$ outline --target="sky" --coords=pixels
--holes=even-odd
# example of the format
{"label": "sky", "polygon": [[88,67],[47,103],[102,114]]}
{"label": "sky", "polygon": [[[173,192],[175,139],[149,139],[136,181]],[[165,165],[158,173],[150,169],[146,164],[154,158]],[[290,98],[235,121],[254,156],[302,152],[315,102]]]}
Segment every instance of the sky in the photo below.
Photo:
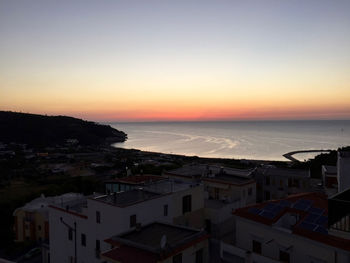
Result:
{"label": "sky", "polygon": [[350,119],[350,0],[257,0],[177,1],[158,0],[127,1],[109,0],[82,1],[64,0],[57,1],[45,0],[0,0],[0,110],[6,110],[53,115],[68,115],[98,121],[218,120],[303,119]]}

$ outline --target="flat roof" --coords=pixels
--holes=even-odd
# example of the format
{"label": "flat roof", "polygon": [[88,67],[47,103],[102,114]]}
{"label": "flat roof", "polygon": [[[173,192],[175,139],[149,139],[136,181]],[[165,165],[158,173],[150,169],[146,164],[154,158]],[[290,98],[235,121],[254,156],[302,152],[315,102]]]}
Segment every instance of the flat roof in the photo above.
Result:
{"label": "flat roof", "polygon": [[160,176],[152,175],[135,175],[131,176],[128,176],[111,180],[105,181],[105,183],[120,183],[136,185],[150,183],[166,179],[166,178]]}
{"label": "flat roof", "polygon": [[218,183],[219,182],[227,184],[227,183],[237,185],[243,185],[256,182],[251,178],[246,178],[232,175],[226,174],[218,174],[213,177],[206,177],[202,178],[203,181],[214,182]]}
{"label": "flat roof", "polygon": [[258,173],[269,176],[279,176],[294,177],[298,177],[305,178],[309,177],[309,170],[301,169],[300,169],[280,168],[268,166],[266,168],[266,166],[257,169]]}
{"label": "flat roof", "polygon": [[[204,231],[181,226],[157,222],[152,223],[131,231],[117,235],[105,240],[106,242],[119,247],[103,254],[104,257],[123,262],[157,262],[157,260],[166,258],[172,254],[180,252],[188,247],[192,246],[197,243],[206,240],[209,236]],[[141,255],[147,257],[143,259],[136,255]],[[163,239],[163,247],[161,244]]]}
{"label": "flat roof", "polygon": [[166,173],[174,175],[177,175],[187,177],[196,177],[205,176],[209,174],[216,175],[222,173],[229,175],[241,177],[250,177],[254,171],[256,169],[238,169],[216,165],[196,164],[192,164],[190,165],[186,165],[182,167],[172,170],[166,171]]}
{"label": "flat roof", "polygon": [[161,196],[161,194],[144,190],[142,189],[133,189],[131,190],[123,192],[115,193],[114,193],[107,195],[103,195],[98,197],[94,197],[92,200],[100,201],[101,202],[116,206],[120,206],[122,207],[131,205],[137,203],[156,198]]}

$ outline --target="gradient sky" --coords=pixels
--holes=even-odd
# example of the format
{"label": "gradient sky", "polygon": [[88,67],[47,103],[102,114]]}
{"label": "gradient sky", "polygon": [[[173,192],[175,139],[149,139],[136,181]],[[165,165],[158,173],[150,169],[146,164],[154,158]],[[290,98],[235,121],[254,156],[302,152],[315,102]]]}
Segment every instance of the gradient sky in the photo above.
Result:
{"label": "gradient sky", "polygon": [[94,120],[117,120],[121,121],[164,120],[297,119],[350,119],[350,0],[294,0],[168,1],[98,0],[94,1],[0,0],[0,109],[45,114],[64,114]]}

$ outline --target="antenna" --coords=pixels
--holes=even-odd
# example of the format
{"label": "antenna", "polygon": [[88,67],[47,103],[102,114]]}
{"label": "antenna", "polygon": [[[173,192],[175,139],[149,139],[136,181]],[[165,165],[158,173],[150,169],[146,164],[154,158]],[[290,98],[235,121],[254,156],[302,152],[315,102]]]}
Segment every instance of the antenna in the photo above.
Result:
{"label": "antenna", "polygon": [[160,245],[161,249],[164,249],[166,245],[167,241],[167,239],[166,235],[163,235],[160,241]]}

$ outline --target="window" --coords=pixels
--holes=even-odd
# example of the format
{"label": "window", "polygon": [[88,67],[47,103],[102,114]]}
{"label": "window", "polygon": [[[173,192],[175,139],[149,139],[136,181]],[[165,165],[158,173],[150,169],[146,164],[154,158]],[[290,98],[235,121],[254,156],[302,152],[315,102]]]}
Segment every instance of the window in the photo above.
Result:
{"label": "window", "polygon": [[70,228],[68,228],[68,239],[71,240],[73,239],[73,230]]}
{"label": "window", "polygon": [[270,192],[269,191],[265,191],[265,200],[270,200]]}
{"label": "window", "polygon": [[96,240],[96,250],[98,250],[99,252],[100,248],[100,240]]}
{"label": "window", "polygon": [[198,263],[203,263],[203,249],[198,249],[200,250],[196,251],[196,258],[195,262]]}
{"label": "window", "polygon": [[261,243],[255,240],[253,240],[252,245],[252,249],[254,253],[261,254],[262,252],[262,248]]}
{"label": "window", "polygon": [[174,256],[173,257],[173,263],[182,263],[182,253],[181,253],[179,254],[178,254]]}
{"label": "window", "polygon": [[96,240],[95,253],[96,258],[100,258],[100,240]]}
{"label": "window", "polygon": [[280,250],[279,256],[279,260],[283,262],[289,263],[290,261],[290,257],[289,253],[284,251]]}
{"label": "window", "polygon": [[248,196],[252,196],[252,188],[250,188],[252,187],[248,188]]}
{"label": "window", "polygon": [[41,228],[41,225],[38,225],[38,229],[40,232]]}
{"label": "window", "polygon": [[265,177],[265,185],[270,185],[270,178],[269,177]]}
{"label": "window", "polygon": [[85,247],[86,247],[86,235],[85,234],[81,234],[81,245]]}
{"label": "window", "polygon": [[137,222],[136,217],[136,215],[134,214],[135,215],[131,215],[130,218],[130,227],[132,227],[136,226],[136,220]]}
{"label": "window", "polygon": [[96,223],[100,224],[101,220],[101,216],[99,211],[96,211]]}
{"label": "window", "polygon": [[185,212],[190,212],[191,210],[191,203],[192,205],[191,195],[187,195],[183,197],[183,214],[187,213]]}
{"label": "window", "polygon": [[168,216],[168,205],[166,205],[168,204],[164,205],[163,210],[163,212],[164,216]]}

